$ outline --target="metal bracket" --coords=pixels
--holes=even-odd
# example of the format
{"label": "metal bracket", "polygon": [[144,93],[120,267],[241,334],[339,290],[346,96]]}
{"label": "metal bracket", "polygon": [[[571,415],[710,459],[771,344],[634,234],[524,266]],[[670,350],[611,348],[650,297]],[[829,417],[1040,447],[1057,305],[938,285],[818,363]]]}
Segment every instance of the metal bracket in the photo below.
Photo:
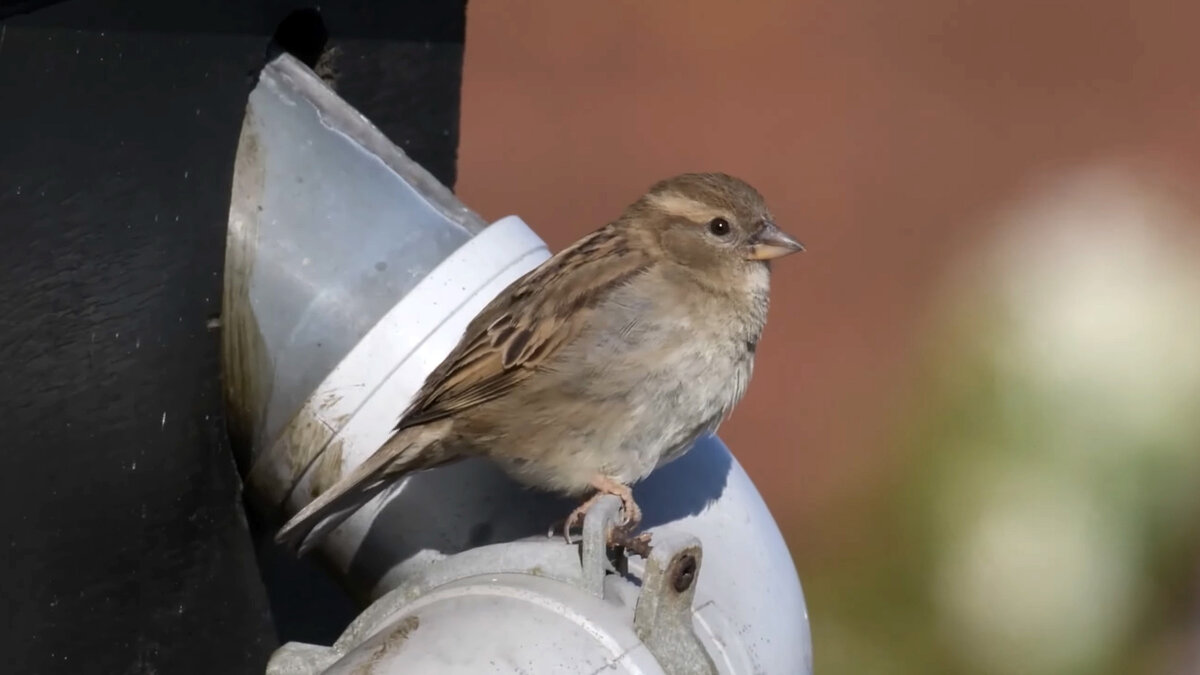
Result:
{"label": "metal bracket", "polygon": [[584,517],[581,547],[582,584],[585,589],[600,598],[604,598],[604,578],[607,572],[613,568],[608,556],[607,543],[609,531],[620,522],[621,500],[613,495],[605,495],[594,503],[587,511]]}
{"label": "metal bracket", "polygon": [[655,544],[646,562],[641,591],[634,611],[634,627],[636,633],[669,675],[717,675],[716,665],[693,629],[693,602],[702,560],[702,548],[699,540],[693,536],[676,533],[656,533]]}
{"label": "metal bracket", "polygon": [[[669,675],[716,675],[717,669],[711,657],[695,633],[693,625],[693,602],[702,559],[702,545],[696,537],[677,533],[661,532],[655,534],[653,547],[649,550],[642,577],[642,589],[638,597],[633,617],[635,632]],[[600,599],[604,597],[604,581],[606,573],[615,568],[607,553],[609,532],[620,523],[621,501],[615,496],[607,495],[598,500],[585,514],[581,547],[582,586]]]}

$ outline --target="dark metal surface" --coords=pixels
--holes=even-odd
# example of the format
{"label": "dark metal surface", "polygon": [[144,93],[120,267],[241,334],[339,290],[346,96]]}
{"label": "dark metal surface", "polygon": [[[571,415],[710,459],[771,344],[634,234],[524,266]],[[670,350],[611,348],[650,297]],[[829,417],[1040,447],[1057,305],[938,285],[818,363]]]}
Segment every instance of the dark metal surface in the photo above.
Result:
{"label": "dark metal surface", "polygon": [[[264,549],[262,577],[254,557],[256,536],[243,517],[239,479],[227,445],[218,376],[218,316],[232,164],[245,101],[278,26],[300,3],[226,0],[191,4],[78,0],[53,4],[5,2],[0,27],[0,393],[0,522],[6,673],[260,673],[278,638],[316,640],[338,633],[354,611],[312,570]],[[464,3],[388,2],[322,2],[327,41],[316,65],[343,96],[445,184],[453,184],[464,20]],[[308,33],[291,33],[303,48]]]}

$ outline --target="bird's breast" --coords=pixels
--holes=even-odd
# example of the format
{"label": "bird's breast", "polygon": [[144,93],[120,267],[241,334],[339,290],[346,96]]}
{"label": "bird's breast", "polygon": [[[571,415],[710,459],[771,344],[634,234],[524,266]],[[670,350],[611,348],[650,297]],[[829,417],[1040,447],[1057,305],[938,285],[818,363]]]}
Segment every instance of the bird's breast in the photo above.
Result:
{"label": "bird's breast", "polygon": [[611,472],[626,480],[638,480],[649,474],[655,467],[680,455],[698,435],[714,430],[745,393],[752,371],[754,350],[762,327],[756,316],[714,302],[708,305],[682,299],[674,301],[669,293],[649,293],[633,287],[615,295],[595,313],[588,327],[554,365],[560,385],[569,399],[586,400],[599,419],[607,421],[610,433],[600,433],[592,437],[597,451],[606,456]]}
{"label": "bird's breast", "polygon": [[765,300],[736,303],[695,293],[648,275],[616,290],[589,311],[585,325],[522,385],[474,414],[474,428],[488,432],[477,440],[483,452],[497,458],[517,478],[531,485],[577,493],[587,490],[591,478],[600,473],[629,484],[643,479],[659,465],[681,455],[700,434],[713,431],[745,393],[752,372],[754,351],[762,326]]}

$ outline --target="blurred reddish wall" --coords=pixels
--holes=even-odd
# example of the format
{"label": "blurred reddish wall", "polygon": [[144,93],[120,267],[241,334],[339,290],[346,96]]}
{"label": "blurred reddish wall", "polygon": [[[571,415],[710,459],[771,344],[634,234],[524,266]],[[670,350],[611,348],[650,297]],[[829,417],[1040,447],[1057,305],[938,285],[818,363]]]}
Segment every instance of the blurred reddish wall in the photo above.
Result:
{"label": "blurred reddish wall", "polygon": [[685,170],[721,170],[744,177],[761,188],[782,224],[808,245],[810,252],[777,264],[771,315],[750,392],[722,431],[796,545],[833,494],[865,485],[882,466],[894,403],[904,398],[909,358],[919,344],[922,315],[946,265],[985,228],[989,212],[1039,173],[1117,154],[1164,163],[1194,187],[1200,143],[1199,4],[1182,2],[923,0],[919,2],[778,0],[743,4],[709,1],[554,3],[523,1],[469,3],[458,193],[487,219],[518,213],[557,249],[608,220],[656,179]]}

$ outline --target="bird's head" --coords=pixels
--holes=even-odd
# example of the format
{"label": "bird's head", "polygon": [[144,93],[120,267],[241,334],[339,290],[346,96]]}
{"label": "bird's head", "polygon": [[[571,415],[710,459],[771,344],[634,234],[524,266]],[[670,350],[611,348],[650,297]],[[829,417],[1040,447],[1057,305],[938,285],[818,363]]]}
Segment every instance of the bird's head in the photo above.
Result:
{"label": "bird's head", "polygon": [[656,184],[640,199],[628,208],[623,220],[631,226],[650,235],[669,259],[693,269],[704,270],[732,270],[766,266],[770,260],[804,250],[802,244],[778,228],[760,193],[745,181],[720,173],[688,173],[669,178]]}

